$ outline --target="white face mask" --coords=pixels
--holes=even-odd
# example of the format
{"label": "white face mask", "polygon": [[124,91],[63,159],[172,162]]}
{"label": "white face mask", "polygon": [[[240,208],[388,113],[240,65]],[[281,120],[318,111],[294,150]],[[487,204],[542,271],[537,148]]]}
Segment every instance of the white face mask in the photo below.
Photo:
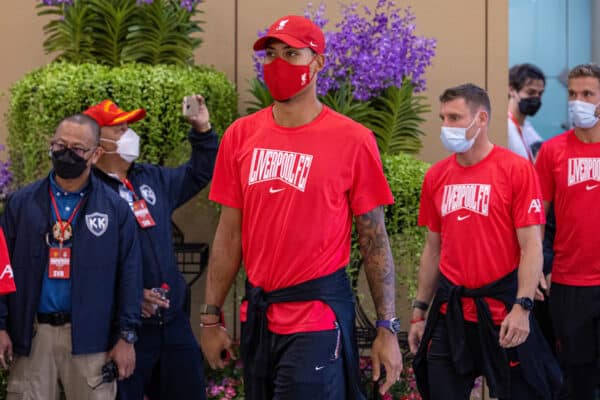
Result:
{"label": "white face mask", "polygon": [[110,142],[115,143],[117,147],[116,151],[108,152],[104,153],[111,154],[119,154],[122,159],[129,163],[133,162],[139,157],[140,145],[140,137],[131,129],[127,129],[127,131],[116,141],[109,139],[102,138],[101,140]]}
{"label": "white face mask", "polygon": [[481,129],[478,129],[476,134],[470,139],[466,139],[467,131],[474,125],[477,115],[467,127],[452,127],[442,126],[440,137],[442,143],[447,150],[454,153],[463,153],[469,150],[473,145]]}
{"label": "white face mask", "polygon": [[599,118],[595,116],[595,113],[597,105],[577,100],[573,101],[569,101],[568,105],[569,109],[569,114],[572,121],[575,126],[586,129],[591,128],[598,122]]}

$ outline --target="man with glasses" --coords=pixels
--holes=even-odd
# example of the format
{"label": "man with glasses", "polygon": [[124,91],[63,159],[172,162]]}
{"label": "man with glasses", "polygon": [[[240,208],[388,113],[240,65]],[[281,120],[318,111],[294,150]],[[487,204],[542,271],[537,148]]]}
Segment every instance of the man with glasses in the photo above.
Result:
{"label": "man with glasses", "polygon": [[103,381],[103,366],[112,360],[117,366],[119,380],[131,375],[135,366],[134,344],[140,322],[142,292],[141,269],[141,254],[135,221],[126,204],[114,193],[91,174],[91,167],[104,151],[99,146],[99,128],[94,120],[84,115],[73,115],[61,121],[49,146],[53,169],[48,176],[14,193],[9,199],[0,222],[6,236],[18,292],[0,298],[0,364],[5,368],[10,367],[7,399],[35,399],[58,398],[60,381],[68,399],[113,399],[116,395],[116,383]]}

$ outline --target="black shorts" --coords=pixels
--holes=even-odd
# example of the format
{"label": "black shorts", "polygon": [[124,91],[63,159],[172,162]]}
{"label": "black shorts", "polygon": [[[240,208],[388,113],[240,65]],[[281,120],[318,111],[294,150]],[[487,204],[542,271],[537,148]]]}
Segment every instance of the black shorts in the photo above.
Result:
{"label": "black shorts", "polygon": [[346,386],[342,353],[341,330],[338,328],[331,330],[283,335],[270,333],[270,366],[266,378],[258,377],[251,365],[244,367],[245,400],[262,400],[266,399],[281,400],[337,400],[346,398],[345,390]]}

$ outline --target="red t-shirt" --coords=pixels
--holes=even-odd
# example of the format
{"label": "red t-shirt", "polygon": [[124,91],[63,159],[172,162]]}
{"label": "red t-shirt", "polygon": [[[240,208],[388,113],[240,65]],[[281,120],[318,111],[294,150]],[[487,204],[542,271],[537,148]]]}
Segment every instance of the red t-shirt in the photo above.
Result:
{"label": "red t-shirt", "polygon": [[[467,167],[459,165],[454,155],[441,161],[430,168],[426,174],[423,185],[418,223],[441,235],[440,272],[454,284],[470,288],[480,288],[503,277],[518,267],[520,260],[520,248],[515,229],[545,223],[543,208],[538,180],[532,163],[502,147],[495,146],[488,156],[477,164]],[[495,324],[501,324],[507,313],[504,304],[497,300],[486,298]],[[474,299],[462,298],[464,319],[475,323],[477,319]],[[445,304],[440,311],[446,312]]]}
{"label": "red t-shirt", "polygon": [[600,247],[600,236],[597,231],[600,224],[600,213],[596,210],[600,203],[600,143],[585,143],[579,140],[572,129],[544,143],[538,155],[536,167],[539,176],[544,200],[554,203],[556,219],[556,232],[554,242],[554,258],[552,272],[552,281],[560,284],[576,286],[593,286],[600,285],[600,258],[598,254]]}
{"label": "red t-shirt", "polygon": [[[249,281],[267,291],[288,287],[333,273],[349,263],[352,215],[361,215],[379,206],[393,203],[393,199],[383,171],[374,135],[363,126],[325,107],[313,122],[299,127],[283,128],[273,121],[272,108],[268,108],[238,120],[225,132],[218,154],[209,198],[225,206],[242,209],[242,247],[243,259]],[[299,303],[281,303],[272,305],[267,312],[269,328],[273,333],[284,334],[330,329],[334,327],[335,315],[328,305],[318,301]],[[241,319],[245,319],[244,306]]]}

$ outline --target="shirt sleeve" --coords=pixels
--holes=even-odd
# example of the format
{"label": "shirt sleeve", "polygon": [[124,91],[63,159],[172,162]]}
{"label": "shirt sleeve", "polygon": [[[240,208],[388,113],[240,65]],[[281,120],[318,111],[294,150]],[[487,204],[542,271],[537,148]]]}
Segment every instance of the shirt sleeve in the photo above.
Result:
{"label": "shirt sleeve", "polygon": [[421,192],[420,205],[419,210],[418,221],[418,225],[427,227],[431,232],[441,233],[441,219],[439,214],[436,209],[432,191],[431,190],[431,179],[430,172],[427,172],[424,179]]}
{"label": "shirt sleeve", "polygon": [[374,135],[370,134],[367,140],[364,141],[355,157],[352,174],[352,185],[350,191],[350,202],[352,211],[354,215],[361,215],[370,211],[379,206],[393,204],[394,200],[388,183],[383,171],[383,168]]}
{"label": "shirt sleeve", "polygon": [[515,228],[519,228],[527,226],[545,224],[545,213],[543,209],[542,196],[538,177],[534,168],[529,162],[521,162],[516,164],[512,174],[513,192],[512,214]]}
{"label": "shirt sleeve", "polygon": [[239,166],[237,159],[233,142],[234,131],[234,127],[230,127],[225,133],[219,147],[209,197],[209,199],[228,207],[237,208],[242,208],[243,202]]}
{"label": "shirt sleeve", "polygon": [[538,154],[535,166],[539,179],[542,194],[544,201],[552,202],[554,197],[555,187],[554,178],[552,174],[552,164],[551,155],[549,150],[547,144],[543,144]]}

